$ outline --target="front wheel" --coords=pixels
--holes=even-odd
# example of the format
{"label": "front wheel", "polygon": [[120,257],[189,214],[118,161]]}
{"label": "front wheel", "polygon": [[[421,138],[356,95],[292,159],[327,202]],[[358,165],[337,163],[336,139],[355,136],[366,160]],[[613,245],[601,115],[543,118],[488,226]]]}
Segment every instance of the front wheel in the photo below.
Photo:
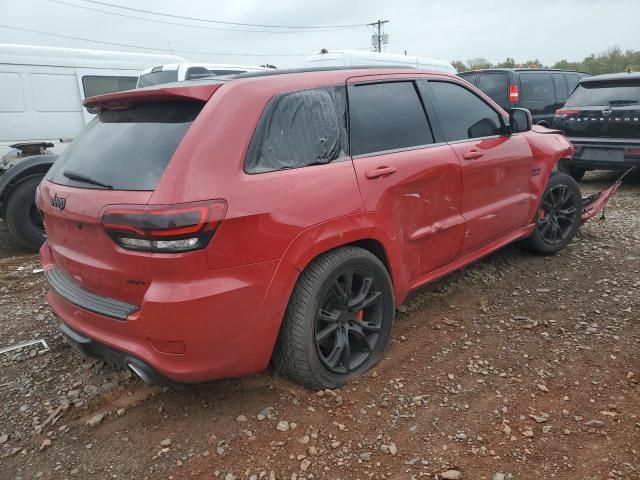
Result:
{"label": "front wheel", "polygon": [[45,240],[45,233],[43,220],[41,215],[35,204],[35,194],[37,187],[42,180],[42,176],[36,176],[23,181],[14,188],[7,201],[5,213],[5,220],[9,231],[19,244],[25,248],[32,251],[37,251]]}
{"label": "front wheel", "polygon": [[365,372],[380,361],[390,336],[394,314],[394,296],[390,277],[383,263],[369,251],[354,247],[341,247],[319,256],[302,273],[293,291],[283,322],[273,357],[273,364],[279,373],[311,389],[336,388]]}
{"label": "front wheel", "polygon": [[535,253],[543,255],[552,255],[564,249],[573,238],[580,224],[582,205],[581,193],[576,181],[569,175],[553,173],[544,192],[536,218],[536,227],[532,234],[521,243],[528,249]]}

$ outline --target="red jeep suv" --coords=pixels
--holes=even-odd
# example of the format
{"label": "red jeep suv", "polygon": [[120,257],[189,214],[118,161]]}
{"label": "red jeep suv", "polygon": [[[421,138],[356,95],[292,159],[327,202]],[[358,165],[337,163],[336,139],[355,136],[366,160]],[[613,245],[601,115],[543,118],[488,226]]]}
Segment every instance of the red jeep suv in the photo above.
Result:
{"label": "red jeep suv", "polygon": [[552,255],[569,244],[580,222],[581,194],[573,178],[551,173],[557,161],[571,158],[574,149],[564,137],[546,129],[532,130],[529,111],[515,108],[508,114],[474,86],[456,76],[415,70],[380,68],[278,71],[243,74],[227,79],[204,79],[92,97],[84,103],[97,116],[62,154],[38,188],[37,203],[45,222],[47,240],[40,253],[49,288],[48,302],[61,321],[62,332],[79,350],[129,368],[145,381],[199,382],[260,372],[272,362],[278,372],[310,388],[336,387],[367,370],[380,360],[389,339],[396,307],[409,292],[466,265],[514,241],[523,241],[531,250]]}

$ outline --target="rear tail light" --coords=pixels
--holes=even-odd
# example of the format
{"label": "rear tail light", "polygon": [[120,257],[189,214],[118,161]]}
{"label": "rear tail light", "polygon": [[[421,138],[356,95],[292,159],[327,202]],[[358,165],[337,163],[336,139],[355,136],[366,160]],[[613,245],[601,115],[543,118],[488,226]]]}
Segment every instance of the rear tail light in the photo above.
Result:
{"label": "rear tail light", "polygon": [[578,110],[566,109],[559,109],[555,111],[555,116],[558,117],[566,116],[570,115],[574,115],[580,112]]}
{"label": "rear tail light", "polygon": [[640,148],[633,148],[629,149],[625,149],[625,153],[633,155],[640,155]]}
{"label": "rear tail light", "polygon": [[115,205],[105,207],[101,215],[100,223],[110,237],[123,248],[131,250],[159,252],[183,252],[201,249],[207,246],[226,213],[227,205],[224,199],[200,202],[171,205]]}
{"label": "rear tail light", "polygon": [[512,83],[509,87],[509,101],[512,103],[517,103],[519,100],[519,92],[518,85]]}

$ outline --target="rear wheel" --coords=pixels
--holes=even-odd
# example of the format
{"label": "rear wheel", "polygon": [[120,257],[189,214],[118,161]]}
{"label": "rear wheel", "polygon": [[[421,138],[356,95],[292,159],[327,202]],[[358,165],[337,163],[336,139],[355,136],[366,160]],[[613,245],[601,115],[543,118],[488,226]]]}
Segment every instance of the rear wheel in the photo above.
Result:
{"label": "rear wheel", "polygon": [[524,246],[534,253],[545,255],[555,254],[566,247],[574,236],[580,224],[582,205],[581,193],[576,181],[570,176],[563,174],[553,174],[550,178],[544,193],[536,218],[536,227],[532,235],[522,242]]}
{"label": "rear wheel", "polygon": [[389,339],[394,315],[394,300],[391,280],[385,267],[377,257],[366,250],[354,247],[343,247],[323,254],[311,263],[300,276],[290,300],[283,322],[273,358],[274,366],[279,373],[309,388],[316,389],[337,387],[362,374],[380,361]]}
{"label": "rear wheel", "polygon": [[558,161],[557,170],[560,172],[566,174],[570,176],[577,181],[580,181],[584,176],[587,170],[588,169],[570,166],[568,161],[564,160]]}
{"label": "rear wheel", "polygon": [[41,175],[25,180],[16,186],[10,194],[6,204],[5,219],[9,231],[21,246],[32,251],[37,251],[45,240],[45,235],[44,224],[40,213],[35,204],[35,195],[36,189],[42,179]]}

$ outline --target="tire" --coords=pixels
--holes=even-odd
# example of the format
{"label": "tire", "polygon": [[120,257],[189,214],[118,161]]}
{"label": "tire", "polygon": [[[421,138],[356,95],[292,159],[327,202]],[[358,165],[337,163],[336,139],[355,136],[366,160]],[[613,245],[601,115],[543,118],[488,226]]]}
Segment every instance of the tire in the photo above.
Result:
{"label": "tire", "polygon": [[542,198],[535,220],[536,228],[530,236],[521,242],[524,247],[534,253],[542,255],[552,255],[564,249],[571,241],[580,225],[580,220],[582,209],[582,198],[578,183],[569,175],[558,173],[553,173],[550,178]]}
{"label": "tire", "polygon": [[[342,247],[323,254],[314,260],[302,273],[296,284],[288,305],[272,359],[276,372],[310,389],[336,388],[367,371],[381,360],[389,340],[395,313],[393,287],[388,273],[382,262],[369,251],[354,247]],[[346,308],[344,293],[350,290],[351,294]],[[352,279],[350,289],[346,286],[350,274]],[[345,338],[349,355],[345,351]]]}
{"label": "tire", "polygon": [[45,240],[45,232],[41,217],[35,205],[35,195],[36,189],[43,177],[38,176],[29,178],[18,184],[11,192],[6,203],[5,218],[8,230],[19,244],[26,249],[34,252],[38,250]]}
{"label": "tire", "polygon": [[568,175],[578,182],[583,178],[587,170],[588,169],[570,166],[566,160],[560,160],[557,165],[557,170],[560,172]]}

